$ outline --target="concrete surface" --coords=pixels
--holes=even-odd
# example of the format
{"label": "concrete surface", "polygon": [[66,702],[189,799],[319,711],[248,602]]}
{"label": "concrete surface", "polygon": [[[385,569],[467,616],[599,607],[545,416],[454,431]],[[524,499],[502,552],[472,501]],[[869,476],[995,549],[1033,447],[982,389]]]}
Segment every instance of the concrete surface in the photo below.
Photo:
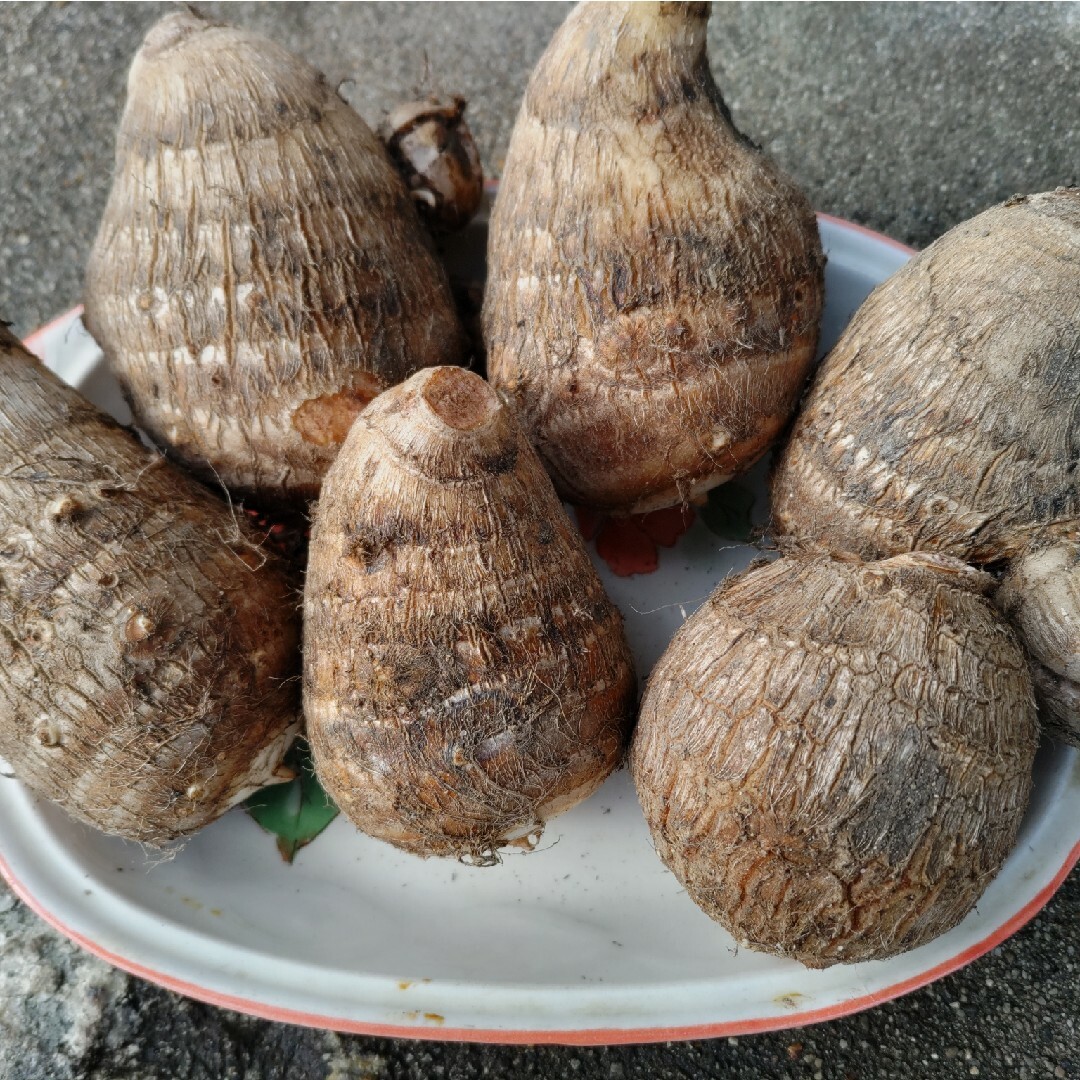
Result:
{"label": "concrete surface", "polygon": [[[219,1080],[532,1077],[577,1078],[833,1077],[848,1080],[894,1077],[1080,1077],[1080,876],[1074,874],[1039,917],[988,957],[926,989],[864,1014],[799,1031],[664,1046],[586,1049],[473,1047],[347,1037],[262,1022],[194,1003],[115,972],[51,932],[0,886],[0,1077],[9,1080]],[[1012,194],[1080,182],[1080,5],[751,5],[719,5],[711,29],[712,61],[737,123],[800,181],[818,207],[923,246],[956,222]],[[23,333],[79,300],[81,269],[107,190],[126,67],[142,33],[166,5],[0,5],[0,314]],[[270,33],[346,83],[343,91],[371,121],[424,80],[464,93],[489,172],[497,174],[527,73],[567,8],[560,4],[235,5],[227,17]]]}

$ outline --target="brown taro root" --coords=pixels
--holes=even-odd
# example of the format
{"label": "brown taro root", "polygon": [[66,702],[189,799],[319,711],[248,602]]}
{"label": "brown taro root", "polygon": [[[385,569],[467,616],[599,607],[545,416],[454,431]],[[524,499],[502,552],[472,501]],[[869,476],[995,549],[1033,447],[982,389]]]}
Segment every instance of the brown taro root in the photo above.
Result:
{"label": "brown taro root", "polygon": [[359,418],[328,476],[315,514],[305,589],[304,705],[317,772],[328,792],[360,829],[415,854],[456,856],[482,863],[496,861],[496,849],[509,844],[534,845],[545,821],[588,796],[622,760],[637,691],[620,615],[606,595],[582,544],[513,415],[480,377],[459,368],[427,369],[379,397]]}
{"label": "brown taro root", "polygon": [[974,563],[994,563],[1021,553],[1031,541],[1074,534],[1080,529],[1080,488],[1075,475],[1080,452],[1080,335],[1080,190],[1061,190],[999,204],[954,228],[874,290],[819,368],[773,478],[773,517],[779,532],[872,558],[916,549],[937,550]]}
{"label": "brown taro root", "polygon": [[489,376],[502,397],[512,402],[564,498],[616,512],[643,512],[694,499],[755,463],[784,427],[797,401],[815,352],[823,300],[823,257],[814,213],[797,187],[736,132],[711,75],[706,54],[707,3],[585,3],[572,12],[536,66],[514,128],[492,217],[484,321]]}
{"label": "brown taro root", "polygon": [[1033,659],[1033,677],[1043,725],[1052,736],[1080,747],[1080,544],[1061,543],[1030,552],[1012,561],[994,598],[1014,626]]}
{"label": "brown taro root", "polygon": [[115,180],[86,272],[86,319],[128,396],[138,423],[169,455],[204,478],[264,504],[299,502],[313,497],[353,418],[377,393],[423,366],[459,362],[465,346],[447,282],[407,191],[377,137],[316,70],[256,33],[219,25],[188,11],[169,15],[150,30],[130,69],[127,103],[117,136]]}
{"label": "brown taro root", "polygon": [[971,909],[1012,848],[1026,806],[1037,739],[1034,703],[1024,655],[1007,627],[981,593],[993,578],[943,555],[906,554],[875,563],[817,557],[781,559],[728,579],[682,627],[650,676],[629,762],[658,853],[699,905],[748,947],[799,960],[810,967],[883,958],[922,944],[953,927]]}
{"label": "brown taro root", "polygon": [[421,217],[429,227],[438,232],[449,232],[461,229],[474,217],[483,200],[483,171],[478,149],[463,116],[468,102],[458,94],[445,100],[435,94],[424,99],[402,103],[392,110],[378,130],[391,157],[407,183]]}
{"label": "brown taro root", "polygon": [[0,714],[0,754],[24,783],[80,820],[109,833],[155,845],[195,832],[255,789],[279,779],[279,764],[299,726],[299,627],[294,593],[280,568],[224,505],[45,370],[6,330],[0,329]]}
{"label": "brown taro root", "polygon": [[[872,292],[819,370],[773,476],[772,490],[775,531],[815,547],[879,557],[910,550],[940,551],[973,563],[996,566],[1027,552],[1065,544],[1060,560],[1073,559],[1080,532],[1080,425],[1080,189],[1013,198],[954,228]],[[1036,672],[1041,685],[1060,667],[1060,657],[1039,651],[1048,636],[1030,624],[1044,609],[1032,603],[1020,632],[1037,663],[1049,670]],[[1054,733],[1080,739],[1076,688],[1062,685],[1056,695]],[[1026,606],[1014,596],[1007,610]]]}

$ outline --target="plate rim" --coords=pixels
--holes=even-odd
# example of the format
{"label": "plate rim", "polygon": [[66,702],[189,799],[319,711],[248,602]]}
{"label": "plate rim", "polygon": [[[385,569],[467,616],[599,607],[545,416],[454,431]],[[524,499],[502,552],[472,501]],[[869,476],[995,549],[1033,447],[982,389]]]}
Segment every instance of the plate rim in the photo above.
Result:
{"label": "plate rim", "polygon": [[497,1028],[400,1025],[313,1013],[267,1003],[199,985],[158,970],[111,951],[71,927],[43,905],[22,882],[0,851],[0,874],[17,897],[50,926],[87,951],[123,971],[190,998],[268,1020],[345,1033],[394,1038],[497,1044],[611,1045],[681,1041],[765,1033],[819,1023],[862,1012],[926,986],[979,959],[1031,921],[1051,899],[1080,858],[1080,840],[1076,841],[1051,879],[1013,915],[982,938],[928,969],[877,990],[815,1009],[793,1011],[789,1013],[704,1024],[616,1028]]}
{"label": "plate rim", "polygon": [[[929,968],[880,989],[814,1009],[798,1010],[783,1014],[702,1024],[616,1028],[611,1027],[552,1029],[457,1027],[392,1024],[306,1012],[217,990],[184,980],[113,952],[68,925],[45,906],[16,875],[0,851],[0,874],[18,899],[46,923],[85,950],[119,969],[195,1000],[277,1022],[357,1034],[426,1040],[507,1044],[607,1045],[677,1041],[761,1033],[813,1024],[857,1013],[921,988],[977,960],[1026,925],[1045,906],[1080,859],[1080,840],[1076,841],[1047,883],[1009,918],[985,936]],[[910,256],[916,249],[863,226],[829,214],[817,213],[818,221]],[[81,304],[52,319],[24,339],[26,348],[44,360],[44,347],[51,334],[83,313]]]}

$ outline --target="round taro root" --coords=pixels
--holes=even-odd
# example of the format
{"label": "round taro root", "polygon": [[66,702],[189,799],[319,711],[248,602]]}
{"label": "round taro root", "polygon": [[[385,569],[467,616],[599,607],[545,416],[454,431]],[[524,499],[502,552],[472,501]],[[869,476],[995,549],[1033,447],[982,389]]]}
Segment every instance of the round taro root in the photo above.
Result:
{"label": "round taro root", "polygon": [[981,593],[993,579],[949,557],[908,553],[876,564],[812,557],[759,564],[725,582],[682,627],[650,676],[630,755],[630,766],[658,853],[698,905],[746,946],[798,960],[811,967],[883,958],[925,943],[954,926],[971,909],[1012,848],[1027,803],[1037,739],[1035,712],[1025,658],[1010,631]]}
{"label": "round taro root", "polygon": [[456,856],[481,863],[495,862],[497,848],[515,843],[533,846],[546,820],[588,796],[621,761],[633,717],[637,688],[619,613],[608,599],[581,542],[511,413],[477,375],[450,367],[427,370],[380,396],[358,419],[327,478],[314,521],[305,589],[304,706],[317,773],[330,795],[361,830],[416,854]]}
{"label": "round taro root", "polygon": [[512,402],[564,498],[615,512],[642,512],[686,502],[752,466],[790,418],[815,352],[823,300],[823,258],[815,216],[802,193],[735,130],[710,72],[706,51],[707,3],[584,3],[570,14],[534,70],[513,132],[491,221],[483,318],[489,376],[503,398]]}
{"label": "round taro root", "polygon": [[297,503],[312,498],[356,414],[379,392],[424,366],[460,362],[466,347],[445,276],[408,193],[379,139],[315,69],[263,37],[181,10],[151,28],[129,73],[127,102],[117,136],[115,177],[86,274],[86,320],[131,403],[137,422],[170,456],[207,480],[263,504]]}
{"label": "round taro root", "polygon": [[955,227],[874,290],[819,368],[774,474],[771,505],[776,531],[838,551],[875,558],[917,549],[937,551],[979,564],[993,564],[1021,553],[1031,544],[1080,534],[1080,491],[1075,472],[1080,455],[1080,337],[1077,332],[1080,267],[1080,189],[1010,199]]}
{"label": "round taro root", "polygon": [[0,707],[0,753],[21,781],[80,820],[109,833],[156,846],[194,832],[257,789],[282,778],[279,765],[299,727],[299,624],[294,593],[281,568],[223,503],[157,455],[45,369],[0,326]]}

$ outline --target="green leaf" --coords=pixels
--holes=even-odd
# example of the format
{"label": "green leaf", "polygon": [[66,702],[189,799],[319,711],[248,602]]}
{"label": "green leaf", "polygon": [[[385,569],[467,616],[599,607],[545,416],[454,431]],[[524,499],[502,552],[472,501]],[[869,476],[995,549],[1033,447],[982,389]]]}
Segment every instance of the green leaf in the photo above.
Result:
{"label": "green leaf", "polygon": [[709,529],[718,536],[727,540],[746,542],[752,538],[754,530],[751,518],[751,512],[755,502],[755,495],[751,490],[736,482],[729,482],[709,491],[707,504],[699,510],[699,514]]}
{"label": "green leaf", "polygon": [[316,838],[339,813],[338,808],[323,789],[315,774],[309,747],[305,739],[297,739],[284,758],[284,763],[297,771],[296,779],[264,788],[249,797],[245,804],[248,813],[263,829],[277,837],[278,850],[285,861],[291,864],[297,852]]}

